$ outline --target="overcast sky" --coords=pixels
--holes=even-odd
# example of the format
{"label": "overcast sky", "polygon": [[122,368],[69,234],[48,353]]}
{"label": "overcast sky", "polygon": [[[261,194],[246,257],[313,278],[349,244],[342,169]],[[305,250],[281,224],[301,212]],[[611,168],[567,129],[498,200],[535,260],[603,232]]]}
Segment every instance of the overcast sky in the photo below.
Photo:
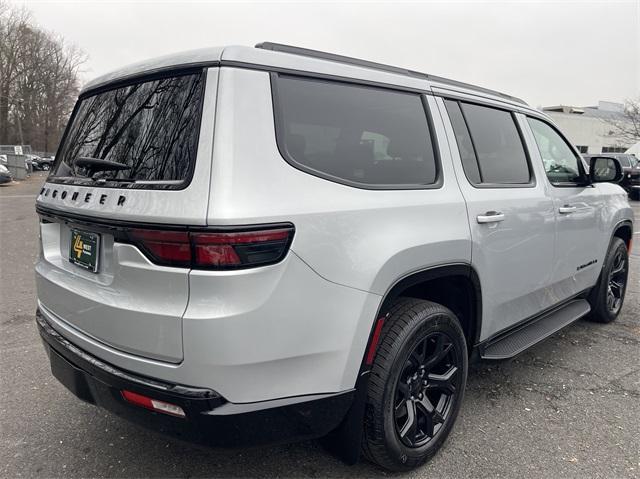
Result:
{"label": "overcast sky", "polygon": [[132,62],[171,52],[208,46],[236,44],[252,45],[262,41],[286,43],[392,64],[493,88],[521,97],[534,106],[557,104],[590,105],[600,100],[617,101],[640,96],[640,0],[589,2],[427,2],[423,3],[337,2],[301,2],[289,3],[126,1],[11,1],[29,7],[39,26],[63,35],[66,40],[82,48],[89,56],[82,78],[88,79]]}

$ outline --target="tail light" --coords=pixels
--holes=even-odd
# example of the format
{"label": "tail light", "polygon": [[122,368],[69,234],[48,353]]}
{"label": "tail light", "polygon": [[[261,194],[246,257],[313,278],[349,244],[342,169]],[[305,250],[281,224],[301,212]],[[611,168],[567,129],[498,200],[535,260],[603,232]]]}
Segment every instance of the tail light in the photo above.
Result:
{"label": "tail light", "polygon": [[129,236],[137,246],[144,251],[151,260],[158,263],[173,266],[182,266],[189,265],[191,261],[191,252],[189,232],[182,232],[155,230],[145,230],[137,229],[128,231]]}
{"label": "tail light", "polygon": [[124,240],[139,247],[152,262],[161,265],[201,269],[240,269],[277,263],[285,257],[292,240],[295,228],[291,225],[277,225],[269,228],[226,231],[170,231],[150,229],[132,229],[127,231]]}

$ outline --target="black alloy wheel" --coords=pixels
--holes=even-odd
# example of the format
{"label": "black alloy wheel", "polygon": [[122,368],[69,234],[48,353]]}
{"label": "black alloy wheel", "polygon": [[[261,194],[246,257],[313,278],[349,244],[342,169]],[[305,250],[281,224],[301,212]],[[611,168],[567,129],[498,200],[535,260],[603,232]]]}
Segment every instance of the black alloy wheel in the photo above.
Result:
{"label": "black alloy wheel", "polygon": [[445,333],[435,332],[421,340],[409,355],[397,383],[396,390],[394,412],[396,431],[402,442],[409,447],[419,447],[424,445],[436,435],[450,415],[456,392],[455,380],[459,371],[451,340]]}
{"label": "black alloy wheel", "polygon": [[615,320],[621,312],[625,297],[629,271],[629,258],[627,245],[620,237],[614,237],[605,258],[598,282],[589,293],[588,300],[591,306],[591,311],[587,319],[597,322],[608,323]]}
{"label": "black alloy wheel", "polygon": [[416,467],[432,458],[444,443],[453,426],[463,399],[468,367],[468,351],[465,336],[459,319],[451,310],[442,305],[430,301],[413,298],[399,298],[387,311],[369,377],[362,449],[363,453],[367,459],[390,471],[406,471]]}
{"label": "black alloy wheel", "polygon": [[607,301],[606,302],[609,312],[614,315],[618,314],[622,306],[626,289],[627,278],[628,260],[624,250],[618,249],[613,258],[612,268],[611,269],[608,276]]}

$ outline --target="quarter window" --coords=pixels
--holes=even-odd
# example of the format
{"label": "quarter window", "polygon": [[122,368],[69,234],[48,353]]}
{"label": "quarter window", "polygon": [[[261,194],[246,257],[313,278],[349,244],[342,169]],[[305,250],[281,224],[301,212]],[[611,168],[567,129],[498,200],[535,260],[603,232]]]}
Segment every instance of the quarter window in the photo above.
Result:
{"label": "quarter window", "polygon": [[550,125],[540,120],[533,118],[527,118],[533,132],[544,166],[547,176],[551,182],[555,184],[562,183],[575,183],[580,181],[582,177],[579,162],[581,161],[568,144]]}
{"label": "quarter window", "polygon": [[279,75],[273,80],[278,145],[285,159],[302,170],[331,180],[356,186],[385,188],[420,187],[436,183],[438,176],[437,164],[425,107],[420,95],[338,82]]}
{"label": "quarter window", "polygon": [[458,102],[456,101],[446,100],[445,103],[454,131],[459,152],[465,173],[469,181],[473,184],[479,184],[482,182],[474,147],[463,115]]}

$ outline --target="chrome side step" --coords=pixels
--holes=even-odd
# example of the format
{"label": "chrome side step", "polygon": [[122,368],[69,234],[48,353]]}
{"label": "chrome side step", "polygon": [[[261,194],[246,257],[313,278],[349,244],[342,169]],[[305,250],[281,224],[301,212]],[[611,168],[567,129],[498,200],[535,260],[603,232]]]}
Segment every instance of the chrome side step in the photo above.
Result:
{"label": "chrome side step", "polygon": [[486,345],[481,355],[482,359],[495,360],[511,358],[577,320],[591,311],[589,303],[583,299],[571,301],[559,308],[545,314],[538,319],[532,321],[513,331],[509,332]]}

